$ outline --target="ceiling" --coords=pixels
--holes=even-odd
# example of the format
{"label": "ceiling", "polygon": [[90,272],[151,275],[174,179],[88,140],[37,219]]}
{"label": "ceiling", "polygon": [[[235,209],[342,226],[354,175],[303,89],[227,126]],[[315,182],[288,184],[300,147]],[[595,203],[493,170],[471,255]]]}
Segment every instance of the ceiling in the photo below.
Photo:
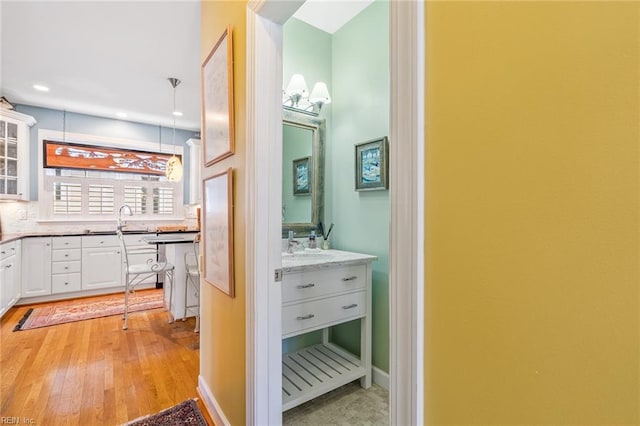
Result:
{"label": "ceiling", "polygon": [[[0,94],[13,103],[45,107],[119,119],[117,113],[127,113],[126,120],[157,125],[173,126],[173,90],[167,78],[176,77],[182,81],[176,90],[176,107],[184,116],[175,118],[176,127],[196,131],[200,130],[200,1],[188,0],[160,1],[36,1],[0,0]],[[370,4],[373,0],[307,0],[294,16],[329,33],[333,33]],[[46,86],[51,90],[45,93],[33,90],[34,83]]]}

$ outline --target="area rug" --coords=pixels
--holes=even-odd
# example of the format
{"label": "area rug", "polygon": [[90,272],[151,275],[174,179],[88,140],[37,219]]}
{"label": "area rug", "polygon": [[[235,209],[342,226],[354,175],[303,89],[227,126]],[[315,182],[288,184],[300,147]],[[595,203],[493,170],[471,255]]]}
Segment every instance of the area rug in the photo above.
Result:
{"label": "area rug", "polygon": [[[19,331],[90,319],[109,316],[120,315],[124,314],[124,293],[97,298],[81,299],[53,303],[29,309],[12,331]],[[163,307],[163,295],[162,290],[137,291],[130,295],[129,311],[132,312]]]}
{"label": "area rug", "polygon": [[171,426],[188,425],[207,426],[207,423],[197,404],[196,399],[189,399],[177,405],[162,411],[156,414],[142,417],[134,420],[125,424],[125,426]]}

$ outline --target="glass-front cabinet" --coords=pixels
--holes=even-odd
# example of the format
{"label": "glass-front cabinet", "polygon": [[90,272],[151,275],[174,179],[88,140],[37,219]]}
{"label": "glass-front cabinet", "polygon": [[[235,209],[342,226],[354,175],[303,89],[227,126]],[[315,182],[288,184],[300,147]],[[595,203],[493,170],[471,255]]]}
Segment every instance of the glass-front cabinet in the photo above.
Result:
{"label": "glass-front cabinet", "polygon": [[29,160],[30,128],[35,123],[35,119],[27,115],[10,110],[0,110],[0,199],[29,200]]}

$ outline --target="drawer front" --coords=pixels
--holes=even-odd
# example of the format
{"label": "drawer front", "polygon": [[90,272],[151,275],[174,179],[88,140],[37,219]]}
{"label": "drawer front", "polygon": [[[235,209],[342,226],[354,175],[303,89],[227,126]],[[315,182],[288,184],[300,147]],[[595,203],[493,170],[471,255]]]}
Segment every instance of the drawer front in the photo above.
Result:
{"label": "drawer front", "polygon": [[143,238],[151,236],[155,236],[155,234],[124,234],[124,240],[127,247],[132,246],[143,246],[154,247],[154,245],[148,244]]}
{"label": "drawer front", "polygon": [[52,276],[52,293],[59,293],[79,291],[81,290],[81,273],[69,273],[67,274],[61,274]]}
{"label": "drawer front", "polygon": [[52,262],[52,274],[58,274],[79,273],[81,270],[81,261],[68,261],[64,262]]}
{"label": "drawer front", "polygon": [[73,249],[77,248],[77,249],[81,248],[81,237],[76,236],[74,237],[56,237],[52,238],[52,245],[53,249]]}
{"label": "drawer front", "polygon": [[359,289],[365,289],[366,285],[366,265],[350,265],[348,266],[338,267],[324,270],[314,271],[308,271],[283,275],[282,287],[282,302],[285,303],[317,297],[340,293],[346,291],[351,291]]}
{"label": "drawer front", "polygon": [[282,310],[282,331],[283,335],[287,335],[304,332],[310,328],[319,327],[330,324],[335,324],[364,316],[366,313],[366,291],[356,292],[318,300],[286,306]]}
{"label": "drawer front", "polygon": [[82,236],[82,247],[85,248],[114,247],[119,246],[119,238],[115,235],[100,235],[96,236]]}
{"label": "drawer front", "polygon": [[55,262],[61,261],[65,261],[80,260],[81,258],[81,249],[60,249],[52,251],[52,260]]}
{"label": "drawer front", "polygon": [[5,243],[1,245],[0,246],[0,260],[6,259],[7,258],[16,254],[16,241],[12,241],[12,242]]}

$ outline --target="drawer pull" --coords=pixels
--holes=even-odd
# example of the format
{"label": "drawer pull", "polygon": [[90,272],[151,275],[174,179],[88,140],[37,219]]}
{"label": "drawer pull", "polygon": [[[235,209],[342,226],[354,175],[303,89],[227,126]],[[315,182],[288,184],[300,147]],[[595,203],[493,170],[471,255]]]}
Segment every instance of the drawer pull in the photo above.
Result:
{"label": "drawer pull", "polygon": [[357,307],[358,305],[354,303],[355,304],[345,305],[347,306],[342,306],[342,309],[347,310],[347,309],[351,309]]}
{"label": "drawer pull", "polygon": [[65,281],[64,285],[68,285],[70,283],[66,282]]}
{"label": "drawer pull", "polygon": [[2,256],[3,255],[7,253],[4,251],[1,252]]}
{"label": "drawer pull", "polygon": [[12,267],[13,265],[14,264],[9,264],[4,267],[7,268],[7,269]]}
{"label": "drawer pull", "polygon": [[352,281],[358,278],[357,276],[349,276],[351,277],[342,278],[342,281]]}
{"label": "drawer pull", "polygon": [[298,290],[299,289],[302,289],[311,288],[315,286],[315,284],[313,283],[308,283],[310,284],[301,285],[297,285]]}
{"label": "drawer pull", "polygon": [[63,244],[68,245],[69,245],[69,242],[66,242]]}
{"label": "drawer pull", "polygon": [[69,257],[69,254],[65,254],[64,257]]}
{"label": "drawer pull", "polygon": [[309,315],[299,316],[298,315],[297,320],[305,320],[310,319],[315,317],[315,315],[313,314],[307,314]]}
{"label": "drawer pull", "polygon": [[65,266],[64,269],[67,270],[70,268],[67,266]]}

